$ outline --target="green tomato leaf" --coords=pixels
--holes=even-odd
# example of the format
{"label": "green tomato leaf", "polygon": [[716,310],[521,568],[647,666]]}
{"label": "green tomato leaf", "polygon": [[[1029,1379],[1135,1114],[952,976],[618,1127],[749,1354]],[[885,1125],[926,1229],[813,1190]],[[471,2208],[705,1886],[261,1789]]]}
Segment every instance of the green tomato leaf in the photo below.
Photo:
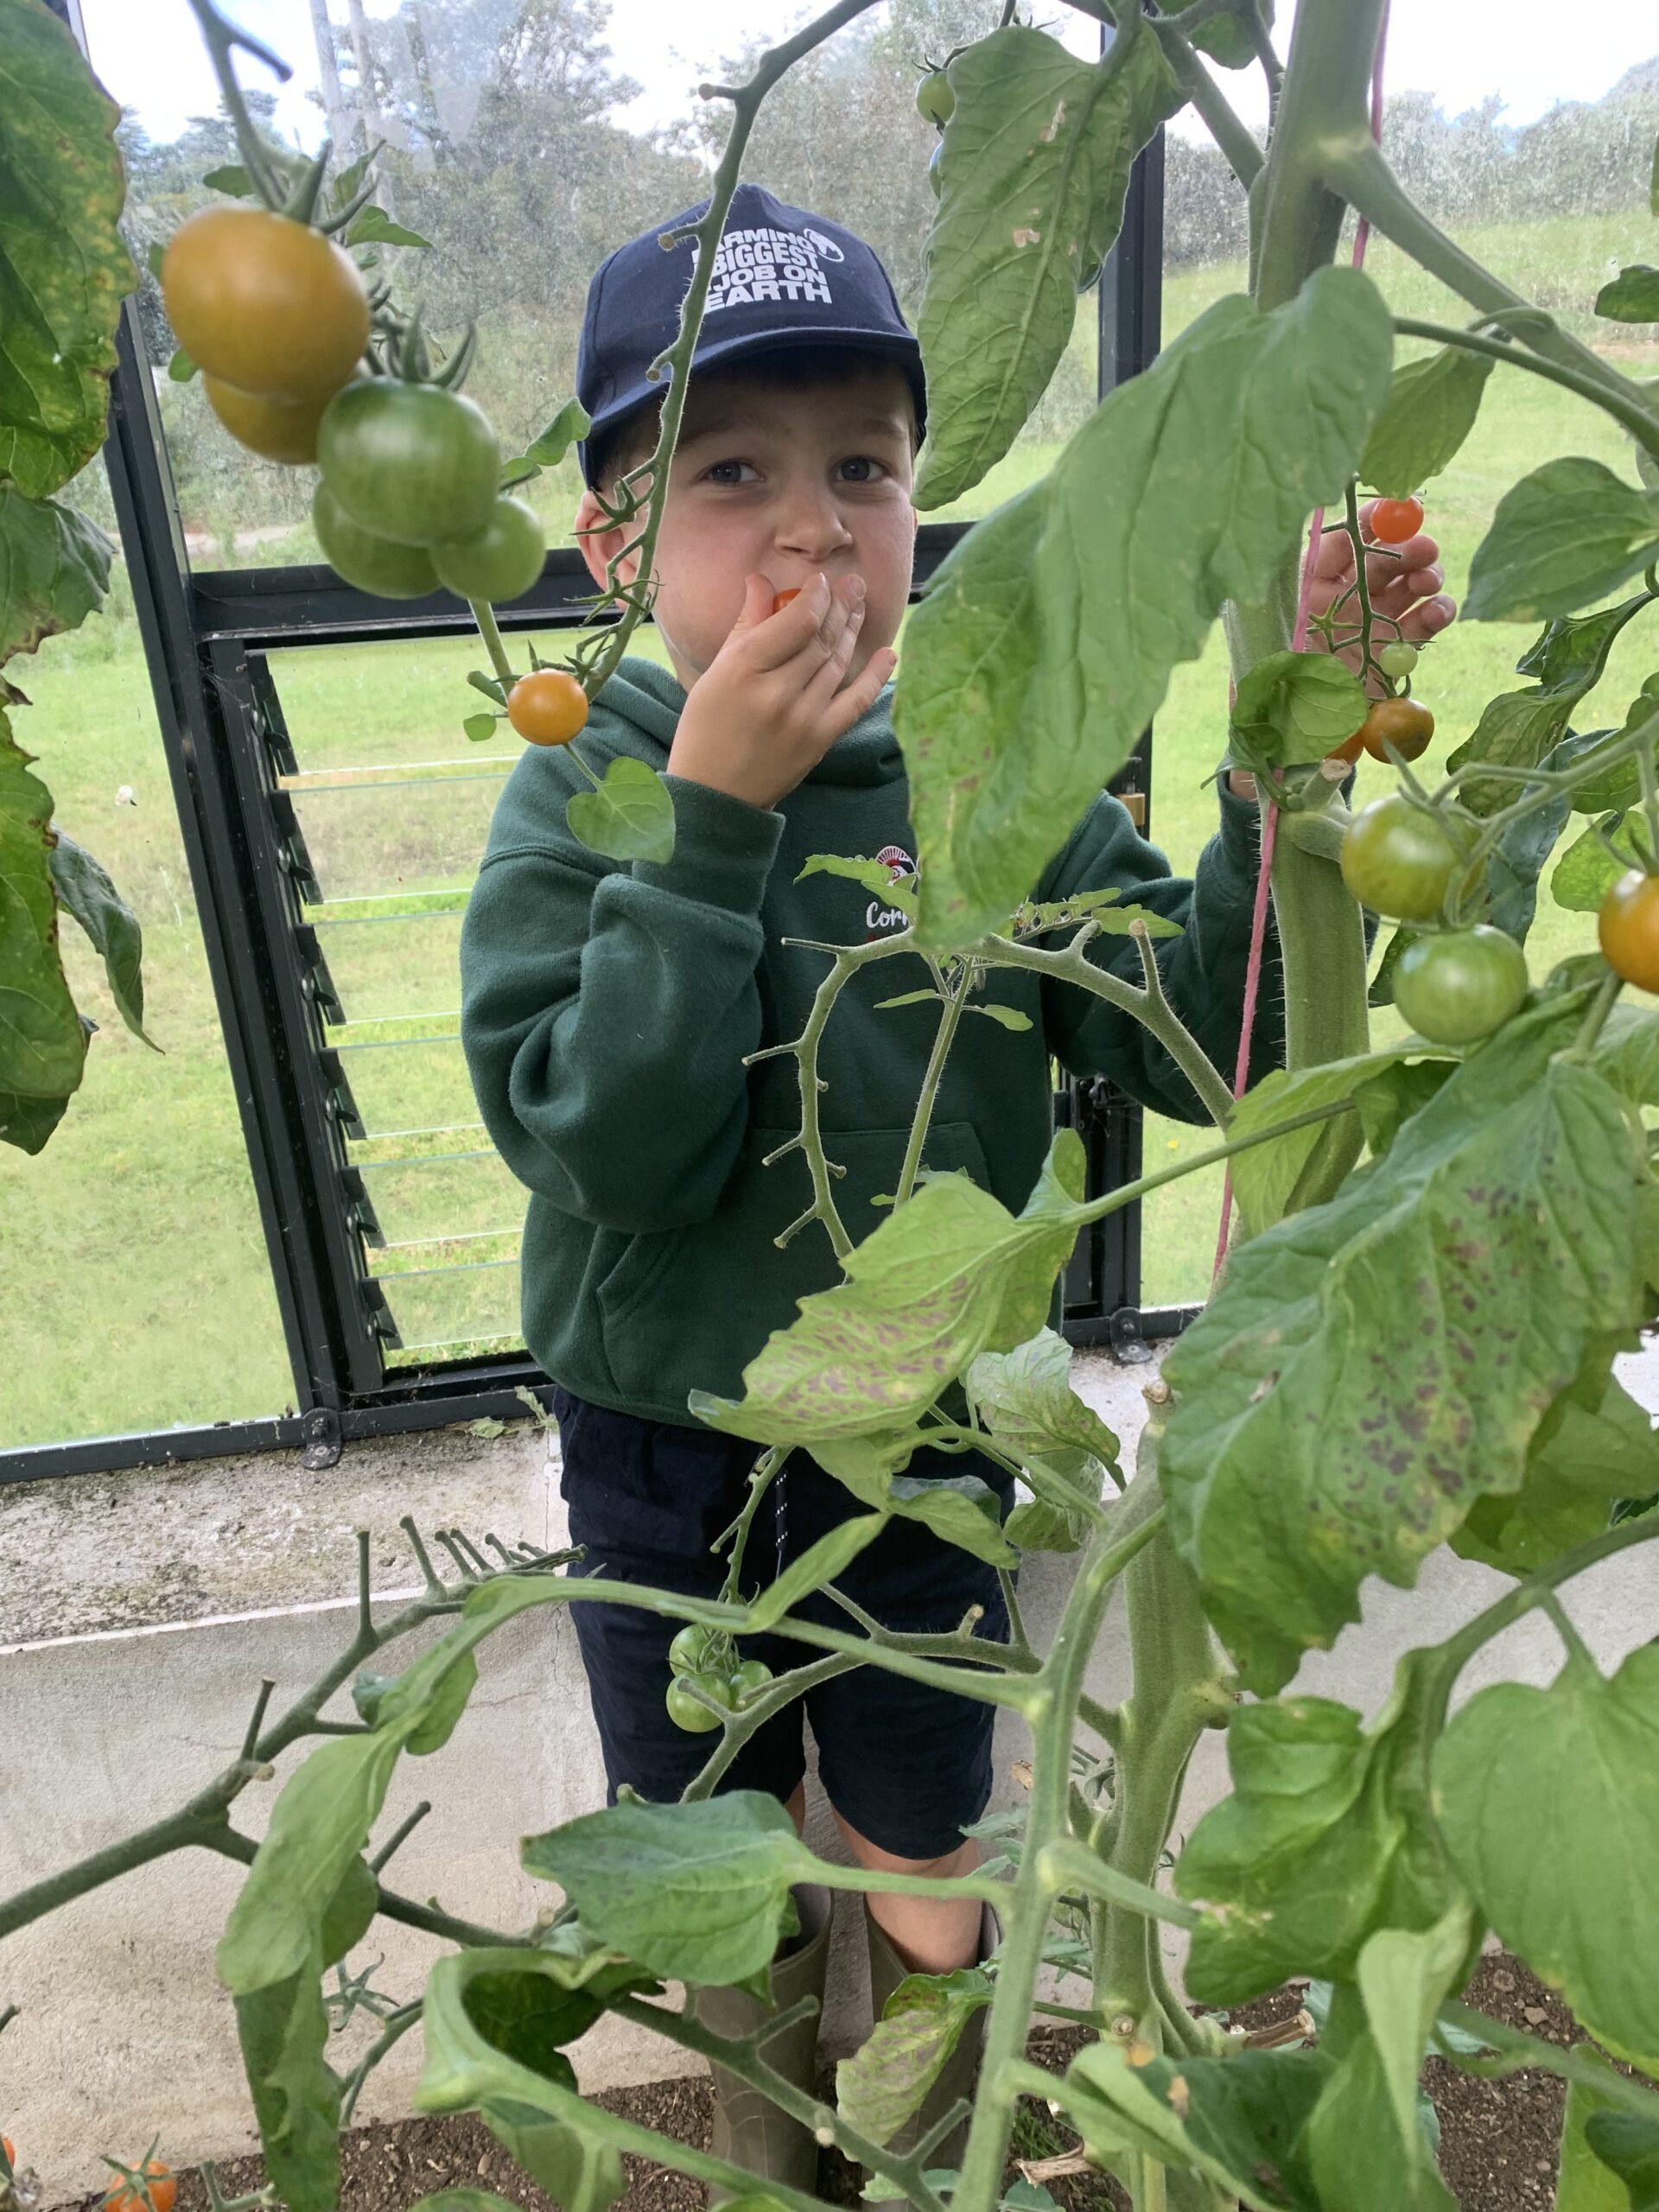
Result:
{"label": "green tomato leaf", "polygon": [[[1584,2123],[1585,2138],[1590,2150],[1618,2177],[1627,2191],[1629,2212],[1659,2212],[1659,2120],[1649,2120],[1630,2112],[1589,2113]],[[1616,2212],[1627,2212],[1625,2205],[1619,2205]]]}
{"label": "green tomato leaf", "polygon": [[673,803],[662,778],[642,760],[620,753],[609,762],[600,788],[575,792],[567,804],[567,821],[573,836],[588,849],[620,862],[643,860],[664,866],[673,857],[675,834]]}
{"label": "green tomato leaf", "polygon": [[1057,1132],[1044,1176],[1019,1217],[961,1173],[933,1177],[848,1255],[845,1282],[802,1300],[795,1323],[774,1333],[742,1373],[746,1396],[738,1402],[692,1393],[691,1410],[714,1427],[765,1443],[798,1442],[815,1450],[825,1441],[899,1430],[918,1419],[945,1386],[983,1351],[1007,1351],[1027,1341],[1047,1319],[1054,1279],[1075,1242],[1084,1169],[1083,1145],[1072,1130]]}
{"label": "green tomato leaf", "polygon": [[1547,463],[1506,492],[1472,560],[1464,612],[1471,620],[1527,621],[1565,615],[1611,592],[1651,564],[1659,554],[1659,494],[1628,485],[1599,461],[1566,456]]}
{"label": "green tomato leaf", "polygon": [[1376,1160],[1326,1204],[1291,1216],[1241,1248],[1221,1288],[1169,1355],[1165,1374],[1175,1394],[1160,1467],[1172,1533],[1249,1688],[1266,1694],[1288,1681],[1306,1649],[1327,1645],[1358,1612],[1358,1586],[1369,1573],[1410,1587],[1421,1560],[1461,1524],[1478,1496],[1519,1490],[1534,1433],[1594,1340],[1636,1322],[1635,1160],[1624,1106],[1593,1071],[1556,1056],[1583,1004],[1555,999],[1516,1019],[1465,1061]]}
{"label": "green tomato leaf", "polygon": [[944,1541],[992,1565],[1011,1568],[1017,1561],[1001,1529],[997,1496],[980,1478],[971,1476],[931,1479],[911,1478],[897,1473],[926,1440],[921,1431],[912,1427],[878,1435],[861,1435],[814,1441],[809,1447],[812,1457],[861,1503],[875,1511],[919,1521]]}
{"label": "green tomato leaf", "polygon": [[[1237,1154],[1233,1161],[1233,1189],[1249,1237],[1306,1205],[1306,1192],[1322,1173],[1328,1146],[1352,1145],[1353,1122],[1346,1116],[1330,1123],[1310,1125]],[[1377,1077],[1430,1049],[1420,1042],[1314,1066],[1292,1076],[1283,1070],[1272,1071],[1238,1101],[1227,1127],[1230,1139],[1245,1136],[1322,1106],[1353,1098]]]}
{"label": "green tomato leaf", "polygon": [[[1586,2129],[1592,2116],[1615,2109],[1614,2097],[1580,2076],[1567,2084],[1554,2212],[1630,2212],[1639,2201],[1635,2187],[1629,2188],[1611,2163],[1604,2163],[1592,2149]],[[1659,2206],[1659,2159],[1656,2156],[1654,2169],[1655,2196],[1649,2201]],[[1652,2123],[1654,2149],[1659,2153],[1659,2118]],[[1583,2050],[1582,2056],[1592,2064],[1601,2064],[1592,2051]],[[1630,2115],[1637,2129],[1643,2125],[1637,2115]],[[1608,2069],[1610,2089],[1617,2079]]]}
{"label": "green tomato leaf", "polygon": [[143,1027],[142,927],[99,863],[83,849],[59,831],[48,861],[59,902],[78,920],[102,958],[112,997],[126,1027],[153,1049],[159,1051]]}
{"label": "green tomato leaf", "polygon": [[1433,2109],[1424,2099],[1415,2115],[1416,2147],[1408,2158],[1399,2131],[1383,2056],[1373,2034],[1364,2031],[1351,2043],[1307,2124],[1303,2147],[1321,2207],[1342,2206],[1342,2212],[1459,2212],[1433,2162],[1423,2123],[1433,2121]]}
{"label": "green tomato leaf", "polygon": [[1636,1649],[1610,1681],[1576,1653],[1547,1690],[1505,1682],[1479,1692],[1453,1717],[1433,1754],[1432,1772],[1440,1827],[1447,1847],[1497,1935],[1560,1994],[1587,2031],[1608,2050],[1652,2073],[1659,2061],[1659,1921],[1651,1910],[1654,1836],[1659,1833],[1659,1644]]}
{"label": "green tomato leaf", "polygon": [[499,717],[493,715],[480,714],[466,717],[463,721],[463,730],[468,740],[474,742],[482,742],[490,740],[495,734]]}
{"label": "green tomato leaf", "polygon": [[1200,1820],[1176,1864],[1175,1891],[1205,1908],[1192,1939],[1185,1974],[1187,1991],[1197,2001],[1229,2007],[1264,1993],[1292,1974],[1351,1980],[1368,1937],[1382,1927],[1427,1929],[1440,1920],[1456,1895],[1421,1778],[1434,1705],[1434,1685],[1421,1654],[1402,1661],[1394,1696],[1370,1730],[1349,1707],[1319,1697],[1294,1697],[1239,1707],[1229,1721],[1227,1749],[1234,1792]]}
{"label": "green tomato leaf", "polygon": [[0,1090],[0,1141],[9,1142],[31,1156],[39,1154],[67,1109],[68,1098],[44,1099],[22,1096],[18,1094]]}
{"label": "green tomato leaf", "polygon": [[1643,323],[1659,321],[1659,269],[1639,264],[1622,268],[1618,276],[1600,288],[1594,304],[1597,315],[1624,322]]}
{"label": "green tomato leaf", "polygon": [[929,389],[927,442],[914,497],[923,510],[947,504],[976,484],[1007,451],[1052,375],[1071,336],[1078,293],[1093,283],[1120,226],[1133,156],[1183,99],[1160,47],[1150,35],[1121,37],[1097,63],[1083,62],[1044,31],[1010,24],[968,47],[950,64],[956,105],[944,135],[938,168],[942,196],[926,245],[926,283],[917,324]]}
{"label": "green tomato leaf", "polygon": [[1358,1954],[1357,1980],[1396,2131],[1395,2159],[1415,2178],[1421,2172],[1427,2147],[1421,2119],[1421,2075],[1429,2036],[1442,2002],[1459,1980],[1468,1960],[1473,1930],[1468,1899],[1459,1897],[1433,1927],[1418,1932],[1386,1927],[1370,1936]]}
{"label": "green tomato leaf", "polygon": [[556,467],[577,442],[586,436],[592,425],[588,415],[577,398],[567,400],[527,448],[524,458],[543,469]]}
{"label": "green tomato leaf", "polygon": [[780,1802],[761,1791],[734,1790],[710,1799],[668,1804],[626,1801],[524,1840],[520,1856],[527,1872],[561,1885],[588,1936],[621,1949],[660,1979],[715,1986],[742,1981],[768,1967],[792,1910],[791,1885],[809,1878],[815,1862]]}
{"label": "green tomato leaf", "polygon": [[1366,442],[1357,471],[1362,482],[1385,497],[1409,497],[1449,465],[1474,427],[1492,359],[1450,345],[1433,355],[1402,365],[1395,372],[1387,399]]}
{"label": "green tomato leaf", "polygon": [[[1625,626],[1649,603],[1644,593],[1589,616],[1552,621],[1516,665],[1518,673],[1535,679],[1529,689],[1501,694],[1488,703],[1472,735],[1450,754],[1447,767],[1459,770],[1471,762],[1489,761],[1511,767],[1532,768],[1542,763],[1565,735],[1573,710],[1601,678],[1614,645]],[[1516,793],[1513,783],[1471,778],[1459,789],[1461,801],[1477,813],[1487,815],[1509,804]]]}
{"label": "green tomato leaf", "polygon": [[887,2145],[919,2110],[974,2016],[990,2003],[995,1984],[981,1967],[971,1967],[947,1974],[912,1974],[905,1979],[887,2000],[880,2020],[859,2050],[836,2068],[836,2104],[845,2120],[877,2145]]}
{"label": "green tomato leaf", "polygon": [[888,1517],[885,1512],[877,1512],[842,1522],[798,1558],[752,1603],[745,1633],[759,1634],[770,1630],[791,1611],[801,1599],[836,1580],[880,1534]]}
{"label": "green tomato leaf", "polygon": [[347,226],[343,242],[350,247],[377,243],[429,250],[431,241],[391,219],[384,209],[372,203],[365,206]]}
{"label": "green tomato leaf", "polygon": [[[1196,2170],[1229,2206],[1236,2201],[1257,2212],[1319,2212],[1319,2201],[1311,2194],[1295,2146],[1307,2110],[1332,2069],[1323,2053],[1243,2053],[1225,2062],[1163,2059],[1141,2044],[1128,2054],[1114,2042],[1100,2041],[1081,2050],[1054,2091],[1055,2100],[1076,2126],[1090,2159],[1118,2172],[1124,2153],[1139,2153],[1172,2169],[1172,2180]],[[1184,2201],[1194,2206],[1217,2200],[1192,2195]]]}
{"label": "green tomato leaf", "polygon": [[[1387,308],[1368,280],[1349,270],[1323,270],[1287,306],[1263,315],[1243,296],[1224,299],[1201,316],[1142,374],[1116,390],[1070,442],[1050,476],[975,528],[948,557],[909,623],[893,721],[906,758],[921,855],[918,939],[930,952],[950,952],[1006,924],[1099,790],[1124,762],[1163,698],[1173,668],[1198,654],[1224,601],[1257,603],[1297,541],[1310,507],[1338,496],[1385,387],[1392,337]],[[1149,563],[1161,579],[1155,617],[1142,588]]]}
{"label": "green tomato leaf", "polygon": [[71,33],[39,0],[0,0],[0,52],[5,58],[6,93],[0,110],[0,479],[12,478],[24,495],[37,499],[59,490],[90,461],[103,443],[118,305],[138,276],[118,228],[124,195],[124,171],[113,140],[120,111],[93,77]]}
{"label": "green tomato leaf", "polygon": [[341,2181],[339,2126],[343,2084],[324,2057],[330,2030],[321,1982],[323,1960],[315,1948],[293,1976],[234,1998],[238,2032],[264,2158],[266,2175],[292,2212],[331,2212],[339,2203]]}
{"label": "green tomato leaf", "polygon": [[257,189],[245,168],[239,164],[225,164],[218,167],[203,175],[200,181],[207,188],[233,198],[252,198],[257,196]]}
{"label": "green tomato leaf", "polygon": [[15,486],[0,483],[0,663],[20,652],[33,652],[44,638],[75,628],[104,603],[114,548],[103,531],[88,518],[51,500],[28,499]]}
{"label": "green tomato leaf", "polygon": [[[897,873],[886,862],[862,857],[818,854],[808,857],[796,878],[797,882],[820,873],[855,881],[887,904],[910,916],[915,912],[915,877],[902,872]],[[926,991],[917,995],[931,997],[936,995]]]}
{"label": "green tomato leaf", "polygon": [[348,1863],[346,1872],[320,1923],[320,1957],[324,1969],[345,1959],[366,1934],[378,1911],[379,1891],[377,1878],[365,1860],[359,1855]]}
{"label": "green tomato leaf", "polygon": [[[1190,35],[1192,44],[1225,68],[1241,70],[1251,66],[1257,59],[1256,43],[1246,19],[1250,10],[1250,0],[1244,0],[1244,4],[1216,15],[1197,27]],[[1255,0],[1255,8],[1264,29],[1270,31],[1274,22],[1273,0]]]}
{"label": "green tomato leaf", "polygon": [[175,349],[168,361],[167,373],[170,382],[183,384],[192,380],[199,374],[198,365],[181,346]]}
{"label": "green tomato leaf", "polygon": [[30,758],[11,739],[7,716],[0,711],[0,1090],[29,1103],[20,1118],[22,1148],[37,1152],[62,1110],[62,1102],[82,1080],[86,1037],[62,972],[59,950],[57,901],[51,871],[51,794],[30,772]]}
{"label": "green tomato leaf", "polygon": [[971,1363],[963,1379],[967,1393],[997,1441],[1016,1454],[1045,1457],[1071,1448],[1110,1467],[1121,1488],[1122,1478],[1118,1468],[1119,1440],[1070,1385],[1071,1349],[1062,1336],[1046,1325],[1027,1341],[1006,1352],[984,1351]]}
{"label": "green tomato leaf", "polygon": [[1533,1442],[1522,1488],[1513,1495],[1481,1497],[1451,1541],[1453,1551],[1520,1578],[1530,1575],[1608,1528],[1614,1504],[1619,1498],[1646,1496],[1659,1488],[1659,1448],[1649,1417],[1611,1373],[1611,1358],[1622,1338],[1595,1347],[1580,1376],[1556,1402]]}
{"label": "green tomato leaf", "polygon": [[[1598,912],[1606,893],[1629,868],[1643,864],[1635,839],[1638,826],[1635,815],[1609,814],[1582,832],[1560,857],[1550,877],[1550,888],[1554,903],[1569,911],[1591,913]],[[1602,839],[1609,839],[1615,850],[1611,854]]]}
{"label": "green tomato leaf", "polygon": [[1318,761],[1362,727],[1370,707],[1360,680],[1341,662],[1325,652],[1275,653],[1250,669],[1238,683],[1231,718],[1229,755],[1236,766],[1261,774],[1279,767]]}
{"label": "green tomato leaf", "polygon": [[[1571,791],[1571,810],[1591,815],[1633,807],[1641,794],[1641,774],[1637,760],[1630,758],[1586,779]],[[1656,759],[1659,761],[1659,673],[1647,677],[1626,712],[1619,734],[1633,734],[1639,725],[1653,721],[1651,742]],[[1584,734],[1578,742],[1578,751],[1585,750],[1592,741],[1604,741],[1616,733],[1605,730]]]}
{"label": "green tomato leaf", "polygon": [[993,1001],[980,1003],[969,1001],[966,1011],[991,1020],[1007,1031],[1015,1033],[1029,1031],[1033,1026],[1029,1017],[1020,1010]]}

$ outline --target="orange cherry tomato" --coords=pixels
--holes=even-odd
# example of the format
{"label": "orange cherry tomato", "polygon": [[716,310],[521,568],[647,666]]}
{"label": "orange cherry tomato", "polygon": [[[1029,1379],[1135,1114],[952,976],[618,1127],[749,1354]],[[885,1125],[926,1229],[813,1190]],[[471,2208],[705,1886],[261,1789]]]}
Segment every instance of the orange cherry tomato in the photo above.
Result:
{"label": "orange cherry tomato", "polygon": [[1424,509],[1421,501],[1414,497],[1404,499],[1380,499],[1373,506],[1369,519],[1370,534],[1376,542],[1392,545],[1406,543],[1421,529],[1424,518]]}
{"label": "orange cherry tomato", "polygon": [[772,612],[775,615],[799,595],[801,587],[791,587],[779,592],[774,598]]}
{"label": "orange cherry tomato", "polygon": [[218,420],[241,445],[264,459],[289,466],[314,464],[316,461],[318,424],[333,395],[329,392],[293,403],[247,394],[204,372],[202,391]]}
{"label": "orange cherry tomato", "polygon": [[123,2177],[113,2183],[103,2199],[105,2212],[173,2212],[178,2185],[168,2165],[158,2159],[147,2159],[142,2169],[148,2186],[142,2190]]}
{"label": "orange cherry tomato", "polygon": [[348,253],[308,226],[263,208],[215,204],[187,219],[165,250],[161,281],[165,308],[180,345],[201,370],[241,391],[294,404],[335,392],[352,376],[370,333],[370,308],[360,272]]}
{"label": "orange cherry tomato", "polygon": [[1425,752],[1433,735],[1435,725],[1433,714],[1414,699],[1395,697],[1374,702],[1357,736],[1366,751],[1376,759],[1387,760],[1386,740],[1405,760],[1414,760]]}
{"label": "orange cherry tomato", "polygon": [[515,683],[508,699],[508,719],[514,730],[529,742],[554,747],[569,742],[582,731],[588,718],[588,702],[582,686],[574,676],[563,669],[545,668],[532,671]]}
{"label": "orange cherry tomato", "polygon": [[3,2145],[6,2160],[9,2165],[15,2165],[16,2153],[14,2145],[9,2137],[0,2136],[0,2145]]}
{"label": "orange cherry tomato", "polygon": [[1331,749],[1326,757],[1339,760],[1351,764],[1358,760],[1363,749],[1363,730],[1355,731],[1352,735]]}
{"label": "orange cherry tomato", "polygon": [[1598,915],[1598,936],[1600,948],[1610,966],[1624,981],[1649,992],[1659,992],[1659,879],[1633,868],[1622,876],[1605,894]]}

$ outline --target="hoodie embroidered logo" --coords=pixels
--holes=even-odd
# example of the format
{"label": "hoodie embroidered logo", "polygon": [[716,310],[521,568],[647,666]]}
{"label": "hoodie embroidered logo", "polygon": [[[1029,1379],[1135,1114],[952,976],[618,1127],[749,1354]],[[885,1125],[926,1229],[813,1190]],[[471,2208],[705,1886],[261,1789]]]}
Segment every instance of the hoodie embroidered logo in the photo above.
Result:
{"label": "hoodie embroidered logo", "polygon": [[715,260],[706,311],[710,315],[731,305],[766,302],[832,303],[832,294],[823,264],[845,259],[842,250],[821,232],[811,231],[798,232],[764,226],[728,230],[722,236]]}
{"label": "hoodie embroidered logo", "polygon": [[[885,906],[876,900],[871,900],[867,907],[866,915],[867,942],[880,935],[908,927],[910,918],[902,909],[893,906]],[[902,848],[891,844],[881,849],[875,857],[879,862],[887,868],[890,880],[895,882],[918,875],[917,863]]]}

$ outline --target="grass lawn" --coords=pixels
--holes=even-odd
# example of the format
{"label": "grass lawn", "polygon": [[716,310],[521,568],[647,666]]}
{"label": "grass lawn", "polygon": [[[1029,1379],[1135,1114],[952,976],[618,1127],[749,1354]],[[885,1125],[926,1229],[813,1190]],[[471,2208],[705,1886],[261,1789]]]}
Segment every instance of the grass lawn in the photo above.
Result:
{"label": "grass lawn", "polygon": [[[0,1156],[0,1308],[6,1316],[0,1446],[281,1411],[293,1389],[137,630],[118,616],[47,645],[21,678],[35,703],[15,723],[56,796],[58,820],[103,860],[143,919],[149,1026],[164,1055],[152,1053],[121,1027],[90,951],[72,927],[66,953],[79,1001],[99,1024],[81,1092],[41,1157]],[[296,798],[324,886],[317,920],[352,1025],[337,1036],[371,1136],[355,1147],[393,1250],[377,1256],[410,1347],[456,1338],[488,1342],[515,1327],[518,1194],[477,1129],[455,1039],[457,918],[508,754],[504,745],[471,748],[460,734],[467,647],[421,644],[323,649],[285,657],[276,672],[302,764]],[[1434,488],[1431,515],[1455,592],[1501,492],[1553,453],[1584,452],[1630,474],[1624,441],[1599,413],[1542,380],[1498,371],[1474,435]],[[1178,868],[1189,868],[1215,823],[1211,774],[1225,743],[1226,671],[1218,634],[1198,660],[1178,669],[1157,725],[1152,832]],[[1578,327],[1612,258],[1634,252],[1640,219],[1585,218],[1471,235],[1471,248]],[[1430,768],[1468,734],[1487,697],[1509,685],[1530,632],[1494,625],[1457,629],[1424,665],[1418,687],[1440,722]],[[1143,1244],[1147,1304],[1201,1298],[1215,1242],[1218,1180],[1187,1179],[1147,1205]],[[1611,725],[1659,657],[1650,630],[1637,626],[1619,641],[1593,720]],[[1243,278],[1235,265],[1176,273],[1166,289],[1166,337]],[[1461,311],[1382,247],[1369,264],[1401,311],[1460,321]],[[1535,974],[1591,940],[1585,918],[1561,913],[1546,898],[1529,950]],[[956,513],[982,512],[1047,468],[1055,447],[1022,447]],[[1147,1165],[1203,1147],[1203,1133],[1149,1120]],[[1640,374],[1659,373],[1659,347],[1626,345],[1621,363]],[[256,557],[308,558],[301,533]]]}

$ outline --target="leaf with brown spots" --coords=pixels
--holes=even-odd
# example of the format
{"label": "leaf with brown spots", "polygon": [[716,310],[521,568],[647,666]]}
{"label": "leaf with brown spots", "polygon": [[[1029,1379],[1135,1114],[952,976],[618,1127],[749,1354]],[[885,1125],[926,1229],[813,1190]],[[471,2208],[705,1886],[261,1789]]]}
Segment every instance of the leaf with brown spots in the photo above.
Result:
{"label": "leaf with brown spots", "polygon": [[1269,1694],[1290,1680],[1306,1649],[1327,1646],[1359,1612],[1359,1586],[1370,1573],[1408,1588],[1423,1558],[1459,1528],[1478,1497],[1520,1490],[1535,1433],[1594,1340],[1639,1319],[1634,1190],[1640,1167],[1621,1100],[1591,1067],[1563,1058],[1581,1001],[1550,1001],[1476,1052],[1401,1131],[1387,1156],[1355,1175],[1331,1203],[1293,1215],[1240,1250],[1224,1287],[1173,1351],[1164,1371],[1176,1395],[1160,1459],[1173,1536],[1202,1583],[1205,1605],[1250,1688]]}

